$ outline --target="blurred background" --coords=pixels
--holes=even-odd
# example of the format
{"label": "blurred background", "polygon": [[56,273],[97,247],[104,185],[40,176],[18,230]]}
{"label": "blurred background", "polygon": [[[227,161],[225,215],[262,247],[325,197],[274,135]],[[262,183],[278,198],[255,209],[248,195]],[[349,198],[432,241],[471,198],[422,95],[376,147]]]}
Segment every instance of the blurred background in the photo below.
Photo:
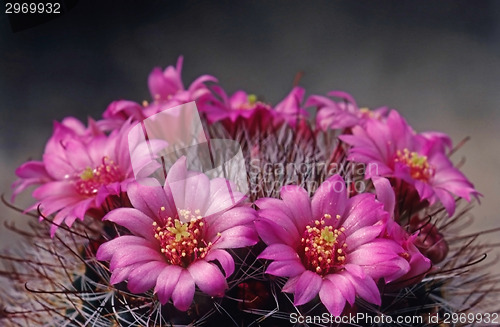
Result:
{"label": "blurred background", "polygon": [[[154,66],[174,65],[179,55],[185,56],[183,75],[186,85],[201,74],[213,74],[229,92],[243,88],[275,103],[289,92],[295,75],[300,71],[305,73],[300,83],[309,93],[323,94],[331,90],[345,90],[353,95],[360,106],[376,107],[386,105],[399,110],[417,131],[439,130],[449,134],[456,144],[468,136],[472,137],[453,158],[456,163],[466,158],[463,170],[483,195],[482,203],[474,209],[475,222],[468,228],[472,232],[500,226],[499,176],[500,156],[500,1],[467,1],[461,0],[419,1],[394,0],[386,1],[189,1],[86,1],[73,1],[74,7],[62,16],[34,27],[14,32],[3,9],[0,18],[0,136],[1,191],[10,197],[10,184],[15,180],[14,169],[29,158],[40,159],[46,141],[51,134],[53,121],[70,115],[85,120],[87,116],[98,118],[109,103],[117,98],[139,101],[150,98],[147,86],[147,76]],[[24,220],[22,216],[2,205],[1,220]],[[0,246],[16,246],[10,235],[1,224]],[[25,207],[29,202],[29,194],[23,194],[15,203]],[[489,236],[492,241],[498,239],[498,233]]]}

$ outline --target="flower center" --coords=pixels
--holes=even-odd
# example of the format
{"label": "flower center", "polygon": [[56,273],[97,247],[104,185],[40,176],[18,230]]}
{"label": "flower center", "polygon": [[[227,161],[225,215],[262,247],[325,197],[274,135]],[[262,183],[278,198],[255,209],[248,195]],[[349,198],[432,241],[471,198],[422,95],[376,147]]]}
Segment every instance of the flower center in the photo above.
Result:
{"label": "flower center", "polygon": [[106,156],[102,160],[102,164],[93,169],[90,167],[88,167],[81,172],[76,181],[76,189],[78,193],[88,196],[95,195],[98,191],[101,186],[106,185],[123,180],[123,175],[118,165],[112,160]]}
{"label": "flower center", "polygon": [[[198,259],[204,259],[213,242],[206,243],[203,238],[205,222],[204,218],[199,215],[200,211],[195,209],[195,216],[188,210],[179,210],[180,217],[184,219],[168,217],[165,219],[163,225],[153,221],[153,226],[155,234],[155,238],[160,242],[161,251],[169,264],[185,267]],[[161,207],[161,212],[165,211],[165,207]]]}
{"label": "flower center", "polygon": [[[346,255],[345,251],[347,247],[345,241],[344,226],[336,230],[334,227],[325,225],[325,219],[331,219],[331,215],[325,214],[323,218],[314,221],[314,226],[307,225],[301,240],[301,247],[303,251],[302,261],[306,269],[313,271],[323,276],[341,269],[346,259]],[[339,214],[336,219],[340,219]]]}
{"label": "flower center", "polygon": [[257,108],[263,108],[269,110],[271,109],[270,106],[258,100],[257,96],[253,94],[249,94],[247,97],[247,102],[243,103],[237,107],[240,110],[251,110]]}
{"label": "flower center", "polygon": [[395,162],[399,162],[405,165],[409,168],[410,176],[414,179],[426,182],[433,176],[435,171],[433,167],[428,163],[427,156],[421,155],[415,152],[411,152],[406,148],[402,151],[398,150],[396,154]]}

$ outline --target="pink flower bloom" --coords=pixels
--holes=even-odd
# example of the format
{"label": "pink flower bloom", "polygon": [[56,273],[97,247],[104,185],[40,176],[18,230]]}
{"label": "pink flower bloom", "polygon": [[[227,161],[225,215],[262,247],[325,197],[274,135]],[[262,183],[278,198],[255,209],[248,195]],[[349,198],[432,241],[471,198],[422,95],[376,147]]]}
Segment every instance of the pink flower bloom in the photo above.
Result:
{"label": "pink flower bloom", "polygon": [[305,107],[317,107],[316,126],[321,130],[325,131],[329,129],[339,129],[350,128],[359,125],[363,125],[366,120],[373,119],[381,119],[386,116],[387,110],[385,107],[376,109],[372,111],[366,108],[359,109],[353,97],[347,93],[339,91],[333,91],[328,93],[329,96],[340,98],[345,101],[337,102],[327,97],[316,95],[310,96],[306,102]]}
{"label": "pink flower bloom", "polygon": [[368,164],[365,174],[366,179],[376,176],[393,177],[404,181],[415,188],[421,200],[427,200],[431,205],[439,201],[443,204],[450,216],[455,212],[455,195],[470,201],[471,195],[477,197],[479,194],[463,174],[455,168],[445,153],[445,149],[452,143],[442,133],[427,133],[417,134],[394,109],[389,115],[386,121],[372,120],[367,121],[365,127],[357,126],[352,129],[352,135],[340,135],[341,140],[352,146],[349,150],[348,160]]}
{"label": "pink flower bloom", "polygon": [[255,95],[248,94],[243,91],[237,91],[229,98],[221,87],[215,86],[212,90],[221,100],[213,100],[200,108],[206,113],[209,122],[214,123],[218,121],[224,121],[229,125],[233,124],[239,119],[248,122],[248,125],[257,124],[261,125],[261,130],[271,126],[277,127],[285,122],[294,128],[295,124],[309,114],[301,107],[305,90],[300,87],[294,87],[290,93],[279,103],[273,108],[268,104],[259,101]]}
{"label": "pink flower bloom", "polygon": [[[387,222],[385,233],[383,233],[384,237],[396,241],[403,248],[403,252],[397,253],[402,257],[407,260],[410,267],[409,271],[401,277],[395,279],[391,284],[398,289],[420,282],[431,269],[432,265],[431,260],[420,252],[416,245],[420,237],[419,233],[410,234],[391,217]],[[378,200],[384,204],[384,209],[393,216],[396,202],[394,191],[388,179],[381,177],[373,177],[372,180],[376,190]]]}
{"label": "pink flower bloom", "polygon": [[136,121],[140,121],[163,110],[193,101],[197,102],[198,106],[202,106],[207,101],[213,98],[212,94],[205,84],[208,82],[218,82],[215,77],[208,75],[203,75],[199,77],[186,89],[182,81],[181,72],[182,72],[183,56],[178,58],[176,67],[168,66],[164,71],[159,67],[154,68],[148,78],[148,86],[153,100],[150,104],[146,101],[141,105],[135,102],[126,100],[120,100],[112,102],[105,111],[103,115],[104,120],[98,123],[108,130],[111,130],[118,127],[131,117]]}
{"label": "pink flower bloom", "polygon": [[[222,296],[227,287],[226,278],[232,274],[235,268],[234,260],[225,249],[246,247],[255,244],[258,239],[252,224],[255,218],[255,210],[242,204],[243,196],[237,192],[231,193],[236,202],[229,201],[223,194],[230,182],[221,178],[210,180],[203,174],[186,171],[186,160],[183,156],[169,170],[164,188],[155,180],[148,180],[149,186],[142,183],[134,183],[129,186],[128,193],[133,208],[121,208],[113,210],[104,218],[128,229],[133,234],[118,237],[101,245],[96,255],[99,260],[110,260],[110,267],[112,274],[110,282],[114,284],[127,280],[129,291],[136,293],[145,292],[152,288],[163,305],[171,299],[177,309],[186,311],[192,303],[196,285],[203,292],[211,296]],[[218,261],[223,271],[213,262]]]}
{"label": "pink flower bloom", "polygon": [[294,305],[303,305],[318,296],[332,315],[339,316],[343,311],[346,301],[352,306],[357,295],[369,302],[380,305],[381,297],[376,282],[383,277],[386,283],[396,279],[405,274],[409,269],[408,262],[398,254],[404,251],[394,240],[380,238],[389,214],[383,210],[383,204],[375,200],[375,195],[367,193],[348,198],[344,180],[338,175],[334,175],[322,184],[311,199],[303,188],[296,186],[286,186],[281,189],[281,199],[263,198],[256,201],[259,219],[255,223],[259,235],[268,246],[258,257],[274,261],[268,265],[266,272],[272,275],[290,278],[283,288],[284,292],[294,293]]}
{"label": "pink flower bloom", "polygon": [[98,129],[94,122],[90,121],[88,129],[75,119],[66,119],[61,123],[55,122],[54,127],[54,132],[46,146],[42,161],[31,161],[22,165],[15,171],[20,179],[13,184],[15,196],[31,185],[42,184],[33,191],[33,197],[39,201],[28,210],[36,209],[39,205],[43,218],[56,213],[51,230],[52,237],[63,220],[70,227],[76,219],[83,220],[88,211],[92,209],[100,210],[101,206],[108,196],[119,195],[126,190],[127,185],[133,177],[130,161],[127,132],[130,124],[125,124],[122,128],[107,135]]}

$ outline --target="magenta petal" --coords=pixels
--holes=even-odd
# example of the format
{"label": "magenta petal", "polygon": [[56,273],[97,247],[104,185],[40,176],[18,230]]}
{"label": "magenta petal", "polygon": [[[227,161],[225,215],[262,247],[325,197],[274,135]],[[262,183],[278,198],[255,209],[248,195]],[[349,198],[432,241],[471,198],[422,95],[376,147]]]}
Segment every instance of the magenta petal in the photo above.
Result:
{"label": "magenta petal", "polygon": [[[265,219],[271,221],[282,230],[283,237],[287,239],[294,240],[299,240],[301,236],[301,232],[305,229],[305,227],[299,232],[295,223],[294,222],[292,217],[288,215],[280,209],[269,208],[260,209],[257,213],[260,219]],[[308,219],[311,219],[311,216],[308,216]]]}
{"label": "magenta petal", "polygon": [[381,177],[371,177],[376,190],[377,199],[384,204],[384,210],[388,212],[391,216],[394,214],[395,202],[395,194],[393,189],[388,179]]}
{"label": "magenta petal", "polygon": [[266,269],[266,273],[272,275],[282,277],[293,277],[298,275],[305,271],[304,267],[300,260],[284,260],[282,261],[275,261],[269,264],[268,268]]}
{"label": "magenta petal", "polygon": [[306,303],[310,301],[317,295],[321,288],[322,282],[322,277],[312,271],[306,270],[301,275],[295,286],[294,301],[294,305],[301,305]]}
{"label": "magenta petal", "polygon": [[236,226],[225,231],[221,233],[221,235],[214,243],[212,249],[223,248],[240,248],[256,244],[258,240],[257,234],[253,228],[246,226]]}
{"label": "magenta petal", "polygon": [[247,225],[252,224],[256,217],[256,212],[253,208],[249,207],[236,207],[222,213],[213,215],[209,217],[205,217],[207,225],[206,235],[207,239],[211,239],[215,237],[218,233],[234,227],[240,225]]}
{"label": "magenta petal", "polygon": [[171,265],[164,268],[162,272],[159,275],[157,279],[155,288],[153,293],[157,294],[158,298],[162,304],[166,304],[171,297],[175,287],[179,280],[180,275],[183,270],[183,268],[173,265]]}
{"label": "magenta petal", "polygon": [[154,235],[153,224],[153,220],[149,217],[140,211],[134,208],[120,208],[110,211],[102,220],[108,220],[118,224],[128,229],[136,235],[141,236],[151,241],[155,241]]}
{"label": "magenta petal", "polygon": [[149,75],[148,80],[148,84],[151,95],[153,99],[159,99],[163,96],[167,96],[169,94],[170,88],[169,88],[162,71],[160,67],[155,67]]}
{"label": "magenta petal", "polygon": [[287,245],[283,244],[271,244],[264,249],[262,253],[257,257],[261,259],[276,260],[294,260],[301,259],[297,253],[294,249]]}
{"label": "magenta petal", "polygon": [[[66,218],[67,220],[70,210],[71,212],[71,207],[67,207],[58,212],[52,221],[52,222],[50,230],[50,235],[52,239],[54,237],[57,230],[62,223]],[[70,217],[73,221],[77,218],[75,217]]]}
{"label": "magenta petal", "polygon": [[344,212],[347,200],[347,192],[345,182],[340,175],[334,175],[323,182],[314,195],[311,202],[313,219],[319,219],[326,214],[330,214],[333,217]]}
{"label": "magenta petal", "polygon": [[346,209],[343,215],[344,220],[342,224],[347,230],[347,234],[366,226],[370,226],[374,225],[383,218],[389,216],[383,209],[383,204],[379,202],[375,201],[375,195],[367,193],[363,193],[349,199],[346,206]]}
{"label": "magenta petal", "polygon": [[53,181],[46,183],[34,190],[33,195],[36,199],[59,198],[59,197],[66,198],[70,198],[77,201],[84,198],[80,194],[76,193],[74,185],[65,180],[61,181]]}
{"label": "magenta petal", "polygon": [[123,267],[137,263],[141,262],[150,261],[164,261],[164,258],[161,253],[157,250],[149,247],[138,245],[134,245],[132,246],[122,247],[119,252],[114,254],[110,262],[110,269],[113,270],[116,268]]}
{"label": "magenta petal", "polygon": [[282,292],[290,293],[294,293],[295,291],[295,287],[301,275],[297,275],[297,276],[289,278],[285,285],[282,288]]}
{"label": "magenta petal", "polygon": [[[83,220],[87,211],[92,204],[93,204],[94,200],[93,198],[89,198],[81,201],[75,205],[72,209],[71,214],[80,219]],[[72,224],[68,224],[68,222],[65,223],[67,223],[70,228]]]}
{"label": "magenta petal", "polygon": [[195,282],[190,273],[186,269],[182,269],[180,274],[179,279],[172,294],[172,298],[174,305],[178,310],[185,311],[189,308],[193,300],[195,291]]}
{"label": "magenta petal", "polygon": [[212,249],[205,258],[206,261],[210,261],[217,260],[223,269],[225,274],[226,278],[230,276],[234,272],[235,268],[235,264],[233,258],[227,251],[219,249]]}
{"label": "magenta petal", "polygon": [[363,227],[357,230],[346,238],[346,242],[353,250],[360,246],[373,240],[378,237],[385,228],[385,224],[378,224],[380,225],[369,226]]}
{"label": "magenta petal", "polygon": [[130,272],[128,279],[128,289],[133,293],[142,293],[152,288],[156,285],[156,282],[159,275],[168,265],[164,262],[152,261],[139,266]]}
{"label": "magenta petal", "polygon": [[203,292],[211,296],[216,296],[220,297],[223,296],[227,286],[226,280],[219,268],[215,264],[209,263],[203,260],[198,260],[190,265],[187,269],[191,275],[199,289]]}
{"label": "magenta petal", "polygon": [[321,288],[319,291],[319,296],[321,301],[325,306],[330,313],[335,316],[340,316],[345,306],[345,299],[342,295],[338,287],[331,282],[329,279],[324,280]]}
{"label": "magenta petal", "polygon": [[190,210],[193,212],[198,209],[203,213],[201,214],[206,214],[210,192],[210,180],[205,174],[201,173],[190,174],[185,181],[184,191],[185,191],[184,199],[184,203],[181,207],[177,201],[177,195],[175,191],[176,189],[172,184],[171,186],[172,192],[177,208],[186,209]]}
{"label": "magenta petal", "polygon": [[121,282],[127,279],[131,271],[142,264],[143,263],[138,263],[140,264],[136,264],[121,268],[117,268],[115,270],[114,269],[110,278],[110,283],[112,284],[116,284]]}
{"label": "magenta petal", "polygon": [[265,219],[257,220],[254,224],[258,234],[263,241],[267,244],[272,244],[279,243],[286,244],[293,247],[297,246],[300,240],[301,239],[292,239],[287,231],[283,227],[278,225],[272,221]]}
{"label": "magenta petal", "polygon": [[152,185],[153,181],[148,181],[148,185],[139,182],[135,182],[128,185],[127,193],[133,207],[150,217],[158,217],[161,207],[165,207],[166,211],[171,214],[176,213],[176,207],[171,208],[169,205],[171,201],[168,201],[163,188],[155,179],[154,181],[156,185]]}
{"label": "magenta petal", "polygon": [[298,231],[302,231],[313,216],[312,217],[311,205],[311,201],[307,191],[301,187],[293,185],[281,187],[280,195],[284,202],[290,210],[290,212],[293,218]]}
{"label": "magenta petal", "polygon": [[338,273],[336,274],[330,274],[326,276],[326,280],[327,279],[332,282],[335,287],[340,290],[340,291],[342,295],[347,301],[350,305],[353,305],[355,301],[355,294],[356,296],[355,288],[352,284],[349,279],[345,277],[342,273]]}
{"label": "magenta petal", "polygon": [[364,279],[366,275],[363,270],[359,265],[351,264],[347,263],[344,267],[348,273],[355,277],[360,279]]}
{"label": "magenta petal", "polygon": [[124,235],[111,240],[107,242],[100,245],[96,254],[96,258],[101,261],[107,261],[111,259],[111,258],[116,252],[121,250],[124,246],[131,245],[140,245],[148,247],[154,245],[151,242],[140,237],[136,236],[128,235]]}
{"label": "magenta petal", "polygon": [[381,298],[379,289],[374,281],[371,277],[367,276],[363,279],[357,278],[349,274],[345,274],[344,276],[349,279],[352,284],[356,289],[356,293],[362,298],[367,301],[374,304],[379,305],[381,304]]}
{"label": "magenta petal", "polygon": [[186,157],[182,155],[172,166],[168,172],[167,177],[167,182],[165,183],[165,187],[170,190],[174,200],[175,206],[178,208],[185,209],[185,182],[188,175],[186,167]]}
{"label": "magenta petal", "polygon": [[208,201],[209,205],[206,209],[205,216],[213,215],[213,214],[221,212],[233,207],[239,203],[244,199],[244,195],[237,191],[237,187],[229,181],[223,178],[216,178],[210,181],[210,191],[209,193],[210,197]]}
{"label": "magenta petal", "polygon": [[454,215],[456,205],[455,204],[455,200],[452,194],[450,193],[446,190],[440,189],[436,189],[435,191],[437,196],[442,203],[450,217]]}

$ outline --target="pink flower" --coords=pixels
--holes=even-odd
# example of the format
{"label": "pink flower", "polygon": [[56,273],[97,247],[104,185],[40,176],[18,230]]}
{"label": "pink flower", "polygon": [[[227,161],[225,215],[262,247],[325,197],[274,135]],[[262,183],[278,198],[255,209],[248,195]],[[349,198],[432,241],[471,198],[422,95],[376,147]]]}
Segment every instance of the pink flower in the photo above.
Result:
{"label": "pink flower", "polygon": [[386,229],[383,233],[384,237],[395,241],[402,247],[403,251],[398,254],[403,258],[407,260],[410,267],[407,273],[393,281],[390,285],[399,289],[420,282],[431,269],[432,265],[431,260],[419,251],[417,245],[420,238],[419,231],[411,235],[393,219],[396,199],[394,191],[390,183],[386,178],[380,177],[373,177],[372,180],[376,190],[378,200],[384,204],[384,209],[391,214],[391,218],[387,222]]}
{"label": "pink flower", "polygon": [[[234,260],[225,249],[246,247],[255,244],[258,239],[252,224],[255,218],[255,210],[242,204],[243,196],[237,192],[231,192],[231,202],[223,195],[230,182],[221,178],[210,180],[203,174],[186,171],[186,160],[183,156],[169,170],[164,188],[155,180],[148,180],[149,185],[135,182],[129,186],[128,193],[133,208],[121,208],[113,210],[104,218],[128,229],[133,234],[118,237],[101,245],[96,255],[99,260],[110,260],[111,280],[113,284],[127,280],[129,291],[136,293],[145,292],[152,288],[163,305],[171,299],[177,309],[186,311],[192,303],[196,285],[203,292],[211,296],[222,296],[227,287],[226,278],[232,274],[235,268]],[[223,271],[213,262],[218,261]]]}
{"label": "pink flower", "polygon": [[471,195],[477,197],[479,194],[463,174],[455,168],[444,152],[451,143],[448,137],[440,133],[427,133],[417,134],[394,109],[389,115],[386,121],[372,120],[367,121],[365,127],[357,126],[352,129],[352,135],[340,135],[341,140],[352,146],[349,150],[348,160],[367,164],[365,178],[376,176],[393,177],[404,181],[415,188],[421,200],[427,200],[431,205],[439,201],[443,204],[450,216],[455,212],[455,195],[470,201]]}
{"label": "pink flower", "polygon": [[92,209],[102,212],[101,206],[108,197],[114,195],[119,195],[126,190],[127,185],[133,177],[130,161],[127,130],[131,127],[129,123],[108,135],[104,134],[93,121],[89,121],[89,127],[85,128],[82,123],[73,118],[68,118],[61,123],[55,122],[54,127],[54,132],[46,146],[42,161],[30,161],[20,166],[16,171],[19,179],[13,184],[15,196],[31,185],[40,185],[33,192],[33,197],[39,201],[28,210],[40,207],[42,218],[54,214],[53,224],[51,228],[51,233],[53,237],[59,225],[64,222],[70,227],[76,219],[83,220],[85,215]]}
{"label": "pink flower", "polygon": [[164,71],[159,67],[154,68],[148,78],[148,84],[151,95],[153,101],[150,103],[146,101],[141,105],[135,102],[126,100],[120,100],[112,102],[105,111],[103,115],[104,120],[99,122],[106,130],[111,130],[118,127],[129,118],[131,117],[136,121],[140,121],[157,113],[163,110],[193,101],[197,102],[198,106],[202,106],[206,102],[213,98],[212,94],[205,84],[208,82],[218,82],[215,77],[208,75],[203,75],[199,77],[187,88],[185,88],[181,77],[183,58],[182,56],[178,58],[176,67],[168,66]]}
{"label": "pink flower", "polygon": [[340,98],[345,101],[337,102],[327,97],[316,95],[310,96],[306,102],[305,107],[317,107],[316,126],[321,130],[325,131],[329,129],[339,129],[350,128],[359,125],[363,125],[366,120],[373,119],[381,119],[386,116],[387,110],[385,107],[376,109],[372,111],[366,108],[359,109],[353,97],[347,93],[339,91],[333,91],[328,93],[329,96]]}
{"label": "pink flower", "polygon": [[406,273],[409,268],[407,261],[399,255],[404,250],[393,240],[380,238],[389,214],[383,210],[383,204],[375,200],[375,195],[365,193],[348,198],[344,180],[338,175],[334,175],[322,184],[311,199],[303,188],[296,186],[286,186],[281,189],[281,199],[263,198],[256,201],[259,219],[255,223],[259,235],[268,246],[258,257],[272,261],[265,272],[274,276],[290,277],[283,288],[284,292],[294,293],[294,305],[301,305],[311,301],[317,294],[331,314],[338,316],[343,312],[346,301],[353,306],[356,295],[371,303],[381,305],[381,296],[376,282],[383,277],[386,283],[398,278]]}
{"label": "pink flower", "polygon": [[209,122],[214,123],[218,121],[222,121],[229,125],[233,125],[239,118],[247,123],[247,125],[259,125],[261,130],[271,126],[277,127],[285,122],[293,127],[308,114],[301,106],[305,92],[303,88],[299,87],[294,87],[290,93],[279,103],[273,108],[269,104],[259,101],[255,95],[240,91],[235,92],[229,99],[224,90],[218,86],[214,86],[213,91],[220,99],[209,102],[200,108],[206,113]]}

